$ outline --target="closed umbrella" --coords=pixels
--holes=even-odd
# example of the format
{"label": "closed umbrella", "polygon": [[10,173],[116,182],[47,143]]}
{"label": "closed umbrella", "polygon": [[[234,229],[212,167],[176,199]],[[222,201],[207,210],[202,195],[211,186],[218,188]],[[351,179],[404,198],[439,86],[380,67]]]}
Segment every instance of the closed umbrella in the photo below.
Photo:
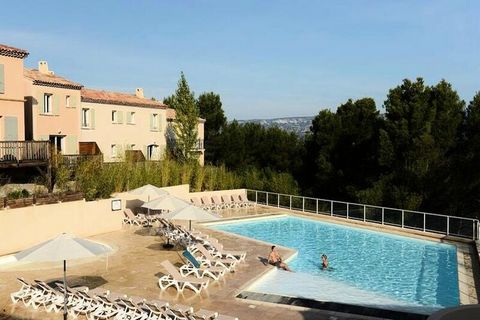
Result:
{"label": "closed umbrella", "polygon": [[[55,238],[39,244],[20,252],[15,255],[16,261],[41,262],[50,262],[63,261],[64,271],[64,276],[63,280],[64,288],[66,288],[66,261],[71,260],[99,256],[111,252],[111,248],[105,245],[84,239],[78,238],[69,234],[63,233]],[[67,319],[67,293],[65,289],[64,308],[64,319]]]}
{"label": "closed umbrella", "polygon": [[189,230],[191,230],[191,222],[192,220],[196,221],[217,220],[221,218],[217,215],[197,207],[193,205],[188,206],[168,213],[164,215],[165,220],[166,219],[189,220]]}
{"label": "closed umbrella", "polygon": [[148,201],[150,201],[150,199],[154,199],[163,196],[170,194],[168,192],[160,188],[150,184],[148,184],[143,186],[129,191],[130,194],[142,196],[146,196],[148,197]]}

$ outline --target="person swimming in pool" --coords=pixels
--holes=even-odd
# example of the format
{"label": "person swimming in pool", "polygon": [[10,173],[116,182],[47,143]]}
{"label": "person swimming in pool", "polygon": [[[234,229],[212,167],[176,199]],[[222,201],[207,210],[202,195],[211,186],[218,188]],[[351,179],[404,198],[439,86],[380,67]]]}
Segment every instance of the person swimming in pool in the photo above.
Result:
{"label": "person swimming in pool", "polygon": [[328,268],[328,264],[329,264],[327,255],[323,254],[322,255],[321,257],[322,261],[322,269],[324,269]]}
{"label": "person swimming in pool", "polygon": [[287,271],[292,271],[288,266],[286,263],[282,262],[282,259],[278,252],[275,250],[276,246],[272,246],[271,249],[271,251],[268,257],[268,263],[277,267],[283,269]]}

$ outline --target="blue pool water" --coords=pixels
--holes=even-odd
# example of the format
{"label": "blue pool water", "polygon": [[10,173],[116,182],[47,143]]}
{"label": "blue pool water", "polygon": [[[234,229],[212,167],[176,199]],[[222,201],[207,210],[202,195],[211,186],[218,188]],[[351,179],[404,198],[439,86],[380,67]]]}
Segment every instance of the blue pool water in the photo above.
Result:
{"label": "blue pool water", "polygon": [[[459,295],[456,250],[455,246],[362,229],[295,217],[282,217],[273,219],[262,219],[214,225],[212,228],[296,249],[299,255],[288,264],[297,272],[293,274],[283,271],[277,270],[260,280],[249,289],[253,291],[356,304],[382,306],[395,309],[409,308],[422,313],[429,313],[437,309],[459,304]],[[328,255],[331,268],[325,271],[320,268],[322,254]]]}

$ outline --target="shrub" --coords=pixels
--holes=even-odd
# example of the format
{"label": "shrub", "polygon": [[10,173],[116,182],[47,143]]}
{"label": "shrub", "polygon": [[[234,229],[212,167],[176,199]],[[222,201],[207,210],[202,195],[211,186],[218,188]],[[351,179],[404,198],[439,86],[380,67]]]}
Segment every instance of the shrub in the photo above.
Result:
{"label": "shrub", "polygon": [[30,196],[30,193],[25,189],[17,189],[19,190],[15,190],[8,193],[7,196],[8,199],[19,199],[26,198]]}
{"label": "shrub", "polygon": [[128,162],[102,163],[94,161],[85,161],[76,168],[74,176],[77,191],[83,192],[87,200],[110,197],[112,193],[130,190],[146,184],[151,184],[162,187],[188,183],[193,191],[216,190],[225,189],[246,188],[293,194],[299,193],[297,183],[289,173],[280,173],[269,170],[258,169],[253,167],[246,170],[229,170],[224,166],[213,166],[209,165],[202,167],[196,163],[188,162],[180,163],[167,157],[163,160],[158,162]]}

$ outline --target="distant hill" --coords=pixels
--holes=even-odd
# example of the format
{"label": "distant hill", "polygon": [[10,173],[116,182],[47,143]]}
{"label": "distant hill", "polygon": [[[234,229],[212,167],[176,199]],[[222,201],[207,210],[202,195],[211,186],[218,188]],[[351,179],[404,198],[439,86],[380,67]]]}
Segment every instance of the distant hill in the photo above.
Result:
{"label": "distant hill", "polygon": [[242,120],[238,120],[238,123],[256,123],[266,127],[278,127],[285,130],[290,132],[294,132],[302,136],[308,131],[311,125],[312,121],[314,117],[310,116],[308,117],[291,117],[268,119],[262,119]]}

